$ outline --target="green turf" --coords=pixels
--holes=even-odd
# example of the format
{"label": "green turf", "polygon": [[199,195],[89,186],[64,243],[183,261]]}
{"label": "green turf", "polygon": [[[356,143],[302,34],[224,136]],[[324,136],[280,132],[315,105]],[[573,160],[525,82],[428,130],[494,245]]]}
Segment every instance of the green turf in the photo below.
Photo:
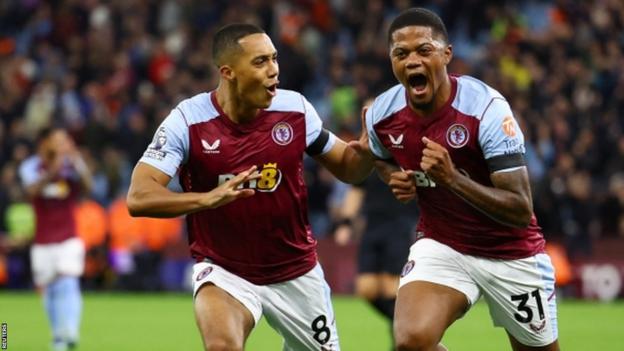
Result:
{"label": "green turf", "polygon": [[[90,294],[85,296],[84,315],[80,351],[115,350],[201,350],[201,343],[194,323],[190,296],[183,294]],[[605,304],[588,302],[564,301],[559,307],[560,342],[564,351],[611,350],[622,350],[621,338],[624,322],[624,302]],[[8,322],[8,350],[27,351],[44,351],[48,349],[49,333],[40,300],[36,295],[29,293],[0,292],[0,322]],[[334,301],[343,351],[389,350],[389,326],[376,313],[360,300],[348,297],[336,297]],[[486,307],[483,303],[478,303],[465,318],[452,325],[444,338],[444,342],[450,350],[479,351],[493,351],[510,350],[503,329],[492,327]],[[252,334],[245,350],[280,350],[280,337],[263,321]]]}

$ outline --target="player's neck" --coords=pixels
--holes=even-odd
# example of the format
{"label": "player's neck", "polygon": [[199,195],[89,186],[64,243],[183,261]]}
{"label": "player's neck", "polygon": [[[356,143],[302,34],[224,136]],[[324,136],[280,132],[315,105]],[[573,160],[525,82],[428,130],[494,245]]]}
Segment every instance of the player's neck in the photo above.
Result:
{"label": "player's neck", "polygon": [[239,124],[247,123],[255,119],[258,113],[258,108],[247,105],[235,92],[222,84],[220,84],[216,91],[216,98],[219,105],[228,118],[233,122]]}
{"label": "player's neck", "polygon": [[445,78],[435,94],[432,102],[426,106],[415,106],[410,102],[409,104],[411,109],[421,116],[428,117],[434,114],[438,111],[444,107],[450,98],[452,91],[452,85],[450,77],[447,74]]}

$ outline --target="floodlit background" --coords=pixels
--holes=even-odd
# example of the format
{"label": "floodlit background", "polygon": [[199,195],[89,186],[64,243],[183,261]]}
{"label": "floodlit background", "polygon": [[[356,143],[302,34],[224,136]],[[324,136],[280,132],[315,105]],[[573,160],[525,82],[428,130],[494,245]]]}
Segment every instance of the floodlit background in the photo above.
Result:
{"label": "floodlit background", "polygon": [[[95,187],[76,210],[80,234],[89,248],[82,285],[86,291],[81,350],[142,350],[199,349],[200,339],[194,325],[188,279],[190,265],[183,219],[159,220],[129,218],[124,200],[132,167],[141,156],[163,118],[181,99],[216,88],[218,77],[210,59],[212,33],[222,25],[237,21],[257,23],[271,35],[279,53],[281,88],[299,90],[314,104],[327,127],[348,140],[359,133],[359,112],[363,102],[395,84],[387,53],[386,29],[393,16],[411,6],[425,6],[440,14],[447,26],[455,52],[449,72],[477,76],[507,97],[524,131],[536,214],[545,234],[558,271],[561,343],[564,350],[619,349],[615,333],[624,321],[624,305],[616,300],[624,296],[624,2],[617,0],[576,1],[568,0],[489,1],[325,0],[206,0],[159,1],[155,0],[1,0],[0,13],[0,322],[7,322],[10,350],[45,350],[50,337],[40,300],[33,292],[27,253],[34,226],[33,212],[24,195],[16,169],[34,150],[34,137],[44,126],[59,122],[71,132],[95,176]],[[333,219],[340,209],[347,187],[306,159],[306,173],[310,194],[310,219],[319,242],[320,258],[336,297],[338,323],[344,350],[389,350],[388,325],[365,304],[352,296],[357,240],[337,246],[330,233]],[[477,305],[474,311],[451,328],[444,340],[452,350],[508,350],[504,331],[492,328],[484,305]],[[263,324],[247,345],[250,350],[279,350],[279,337]]]}

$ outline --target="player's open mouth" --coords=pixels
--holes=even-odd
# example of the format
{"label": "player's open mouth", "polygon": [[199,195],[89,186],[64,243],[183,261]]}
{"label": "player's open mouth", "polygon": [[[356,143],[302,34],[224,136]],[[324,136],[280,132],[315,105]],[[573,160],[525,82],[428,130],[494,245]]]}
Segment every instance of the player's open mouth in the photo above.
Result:
{"label": "player's open mouth", "polygon": [[427,86],[428,82],[426,76],[423,74],[419,73],[416,73],[409,75],[407,81],[408,85],[413,89],[411,89],[415,96],[416,95],[420,95],[424,93],[425,93]]}
{"label": "player's open mouth", "polygon": [[270,96],[274,97],[276,95],[277,87],[278,83],[271,85],[267,87],[266,88],[266,89]]}

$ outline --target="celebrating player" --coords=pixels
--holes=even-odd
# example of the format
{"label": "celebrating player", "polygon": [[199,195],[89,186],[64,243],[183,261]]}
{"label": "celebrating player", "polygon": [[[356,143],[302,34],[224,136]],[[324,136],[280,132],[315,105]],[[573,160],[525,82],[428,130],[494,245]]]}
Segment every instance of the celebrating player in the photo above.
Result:
{"label": "celebrating player", "polygon": [[544,238],[533,214],[531,193],[524,158],[524,138],[508,103],[501,94],[484,83],[468,76],[449,76],[446,68],[452,57],[452,47],[449,43],[445,26],[437,15],[425,9],[408,9],[393,20],[389,28],[388,35],[392,68],[399,84],[379,96],[367,112],[366,121],[371,150],[377,157],[398,165],[393,172],[384,174],[397,199],[404,201],[417,197],[421,211],[416,243],[411,247],[410,255],[402,273],[395,312],[395,336],[398,350],[445,350],[439,343],[446,329],[459,318],[483,295],[489,307],[494,324],[506,328],[513,350],[558,350],[556,305],[554,291],[554,272],[549,258],[544,252]]}
{"label": "celebrating player", "polygon": [[53,350],[73,349],[78,341],[82,303],[79,278],[83,271],[85,250],[82,242],[76,235],[74,207],[81,189],[88,193],[92,183],[91,174],[71,139],[65,130],[58,128],[46,128],[40,132],[38,139],[38,153],[25,160],[20,167],[20,176],[27,194],[31,198],[35,212],[36,220],[35,242],[31,249],[31,266],[36,287],[42,293],[46,310],[53,334]]}
{"label": "celebrating player", "polygon": [[[257,26],[235,23],[219,30],[213,38],[213,59],[219,70],[220,82],[216,90],[197,95],[180,103],[160,126],[153,141],[134,170],[127,204],[133,215],[163,217],[187,214],[191,254],[197,262],[193,277],[196,319],[206,350],[242,350],[247,337],[262,315],[284,337],[284,350],[340,350],[329,289],[317,260],[316,247],[307,218],[307,195],[303,177],[303,156],[306,152],[345,182],[359,182],[371,172],[373,163],[368,153],[361,151],[367,142],[365,132],[359,141],[347,144],[322,128],[321,120],[310,103],[300,93],[277,89],[278,75],[277,53],[269,37]],[[165,186],[178,171],[184,193],[172,193]]]}

